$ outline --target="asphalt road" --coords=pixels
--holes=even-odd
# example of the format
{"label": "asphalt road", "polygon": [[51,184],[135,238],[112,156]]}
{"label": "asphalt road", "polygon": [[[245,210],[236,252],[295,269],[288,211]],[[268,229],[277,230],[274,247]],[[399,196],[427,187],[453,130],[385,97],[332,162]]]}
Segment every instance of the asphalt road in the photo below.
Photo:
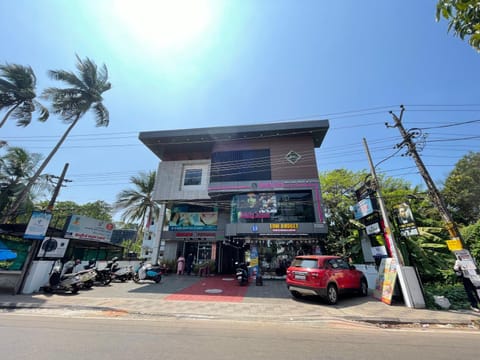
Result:
{"label": "asphalt road", "polygon": [[340,323],[328,322],[316,325],[298,324],[244,323],[201,320],[154,320],[92,319],[20,315],[14,313],[0,315],[0,344],[2,360],[33,359],[37,360],[94,359],[163,359],[207,359],[212,360],[265,359],[353,359],[358,360],[385,359],[477,359],[480,349],[480,336],[478,332],[438,330],[390,330],[366,326],[348,327]]}

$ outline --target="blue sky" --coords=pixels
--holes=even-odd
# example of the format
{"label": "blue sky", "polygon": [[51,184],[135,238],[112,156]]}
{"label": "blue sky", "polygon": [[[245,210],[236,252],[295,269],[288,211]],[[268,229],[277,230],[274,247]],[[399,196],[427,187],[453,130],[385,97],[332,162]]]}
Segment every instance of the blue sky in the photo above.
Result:
{"label": "blue sky", "polygon": [[[469,151],[480,151],[480,122],[471,122],[462,126],[440,127],[480,119],[480,102],[478,90],[480,56],[467,43],[447,33],[447,21],[435,22],[435,0],[380,1],[262,0],[187,1],[43,0],[0,1],[0,61],[32,66],[38,78],[38,89],[63,85],[47,79],[46,72],[51,69],[75,70],[75,54],[107,65],[113,89],[105,94],[104,101],[110,112],[110,126],[96,129],[92,114],[83,118],[46,169],[48,173],[60,175],[65,163],[69,163],[67,178],[74,181],[60,191],[59,201],[71,200],[80,204],[100,200],[112,203],[121,190],[130,187],[129,177],[143,171],[156,170],[159,161],[138,139],[138,132],[174,129],[267,123],[313,119],[330,119],[330,130],[317,156],[319,171],[346,168],[355,171],[369,168],[362,140],[367,140],[374,163],[378,163],[393,154],[400,137],[399,130],[385,127],[385,122],[393,123],[389,110],[399,113],[399,104],[405,104],[404,124],[406,128],[426,128],[427,141],[421,155],[434,180],[440,186],[457,161]],[[0,130],[0,137],[13,146],[19,146],[46,156],[67,127],[58,118],[52,117],[45,123],[33,122],[28,128],[18,128],[12,120]],[[377,170],[390,176],[403,178],[415,185],[424,185],[411,158],[398,154],[379,164]]]}

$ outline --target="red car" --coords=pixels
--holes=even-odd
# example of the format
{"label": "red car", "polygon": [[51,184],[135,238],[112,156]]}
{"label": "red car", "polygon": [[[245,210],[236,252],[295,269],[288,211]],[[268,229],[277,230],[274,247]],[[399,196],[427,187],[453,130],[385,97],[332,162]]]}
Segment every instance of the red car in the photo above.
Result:
{"label": "red car", "polygon": [[354,266],[349,265],[347,261],[338,256],[307,255],[297,256],[287,270],[287,275],[286,280],[287,286],[293,297],[299,298],[303,295],[316,295],[326,299],[327,302],[332,305],[337,303],[339,294],[350,292],[356,292],[363,296],[368,296],[368,282],[363,272],[356,270]]}

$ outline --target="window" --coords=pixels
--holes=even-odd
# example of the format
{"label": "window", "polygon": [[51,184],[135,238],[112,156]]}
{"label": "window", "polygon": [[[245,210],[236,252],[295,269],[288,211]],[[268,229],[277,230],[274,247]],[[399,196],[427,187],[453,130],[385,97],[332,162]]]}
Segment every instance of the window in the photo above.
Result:
{"label": "window", "polygon": [[190,185],[199,185],[201,184],[202,174],[202,169],[186,169],[185,171],[184,180],[184,184],[185,186]]}
{"label": "window", "polygon": [[217,152],[212,154],[211,163],[211,182],[249,181],[271,180],[271,172],[270,149],[260,149],[258,150],[249,150],[235,151]]}

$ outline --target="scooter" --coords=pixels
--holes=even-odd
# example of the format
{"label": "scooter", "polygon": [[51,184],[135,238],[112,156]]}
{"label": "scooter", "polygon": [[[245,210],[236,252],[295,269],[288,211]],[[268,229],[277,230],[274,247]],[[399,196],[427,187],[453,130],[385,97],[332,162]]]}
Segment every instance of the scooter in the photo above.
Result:
{"label": "scooter", "polygon": [[82,283],[79,275],[75,274],[61,274],[61,265],[57,263],[53,268],[49,278],[49,283],[43,286],[43,290],[45,293],[64,292],[70,292],[74,294],[78,293]]}
{"label": "scooter", "polygon": [[162,278],[163,269],[159,266],[154,266],[148,262],[146,265],[145,261],[141,261],[135,270],[133,277],[134,282],[138,283],[142,280],[151,280],[158,284]]}
{"label": "scooter", "polygon": [[89,260],[89,264],[84,266],[84,269],[93,271],[95,275],[95,276],[94,280],[93,278],[94,284],[99,284],[103,286],[109,285],[112,280],[111,274],[111,270],[108,268],[98,269],[96,266],[96,260]]}
{"label": "scooter", "polygon": [[248,268],[246,264],[244,263],[240,263],[240,265],[237,261],[236,266],[237,266],[235,275],[238,281],[240,286],[247,285],[248,283]]}
{"label": "scooter", "polygon": [[118,280],[122,282],[124,282],[133,278],[134,274],[133,267],[130,265],[121,268],[117,262],[119,258],[115,257],[110,261],[108,262],[106,268],[110,269],[112,281],[113,280]]}

